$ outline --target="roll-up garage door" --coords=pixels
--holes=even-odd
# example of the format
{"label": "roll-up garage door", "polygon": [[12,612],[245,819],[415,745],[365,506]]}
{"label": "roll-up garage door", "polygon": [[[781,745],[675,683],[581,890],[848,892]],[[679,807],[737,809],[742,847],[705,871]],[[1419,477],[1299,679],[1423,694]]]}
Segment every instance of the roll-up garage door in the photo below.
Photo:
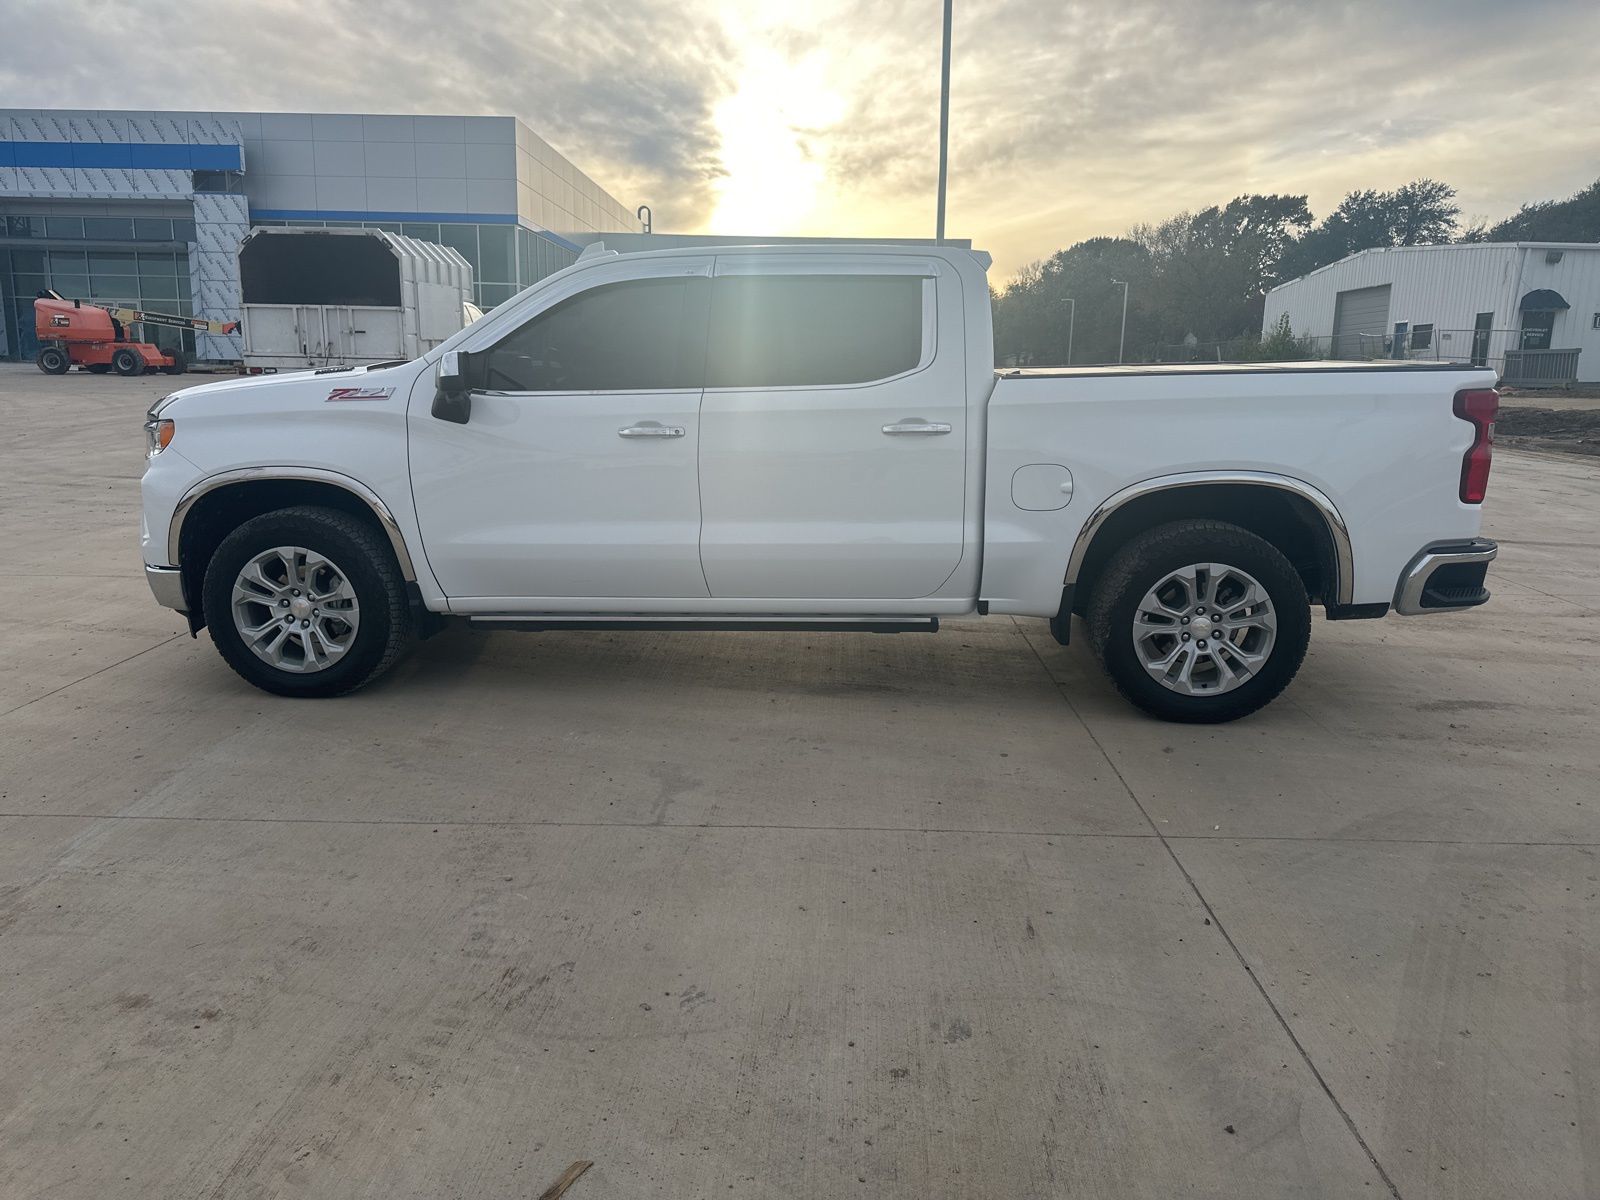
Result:
{"label": "roll-up garage door", "polygon": [[1382,356],[1382,339],[1387,331],[1391,285],[1385,285],[1339,292],[1336,299],[1332,350],[1334,358],[1347,359]]}

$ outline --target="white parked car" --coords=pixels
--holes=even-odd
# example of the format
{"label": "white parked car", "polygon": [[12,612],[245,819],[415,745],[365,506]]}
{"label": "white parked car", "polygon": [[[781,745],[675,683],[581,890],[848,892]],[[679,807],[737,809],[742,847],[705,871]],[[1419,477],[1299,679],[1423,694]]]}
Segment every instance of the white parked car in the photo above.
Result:
{"label": "white parked car", "polygon": [[941,618],[1009,614],[1044,617],[1064,644],[1074,612],[1116,686],[1138,707],[1169,720],[1223,721],[1257,710],[1290,683],[1306,651],[1312,602],[1334,619],[1443,611],[1481,604],[1494,544],[1478,537],[1497,401],[1492,371],[1434,363],[1247,365],[994,370],[986,256],[955,248],[798,246],[586,255],[416,360],[393,366],[219,381],[173,393],[149,411],[142,553],[156,598],[209,630],[224,659],[252,684],[288,696],[331,696],[362,686],[449,618],[502,628],[936,630]]}

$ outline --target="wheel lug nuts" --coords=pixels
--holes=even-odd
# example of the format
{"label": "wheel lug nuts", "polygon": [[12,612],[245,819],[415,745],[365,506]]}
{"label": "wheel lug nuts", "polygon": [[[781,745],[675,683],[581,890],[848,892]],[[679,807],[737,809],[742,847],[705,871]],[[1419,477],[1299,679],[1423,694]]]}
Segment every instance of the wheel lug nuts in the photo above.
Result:
{"label": "wheel lug nuts", "polygon": [[302,628],[308,628],[310,623],[309,620],[301,620],[300,624]]}
{"label": "wheel lug nuts", "polygon": [[1198,642],[1198,647],[1203,650],[1207,648],[1207,641],[1203,639]]}
{"label": "wheel lug nuts", "polygon": [[1190,618],[1184,616],[1181,623],[1184,625],[1188,625],[1190,621]]}
{"label": "wheel lug nuts", "polygon": [[1189,633],[1186,632],[1182,634],[1182,640],[1186,642],[1190,640],[1191,636]]}
{"label": "wheel lug nuts", "polygon": [[287,607],[289,603],[288,599],[284,598],[279,600],[280,607]]}

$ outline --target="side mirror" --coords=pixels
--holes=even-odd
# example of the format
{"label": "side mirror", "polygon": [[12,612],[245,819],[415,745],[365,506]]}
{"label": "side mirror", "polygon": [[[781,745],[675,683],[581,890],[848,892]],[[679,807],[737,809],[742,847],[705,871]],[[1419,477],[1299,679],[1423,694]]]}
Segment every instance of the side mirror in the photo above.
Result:
{"label": "side mirror", "polygon": [[435,418],[459,424],[469,423],[472,407],[471,392],[475,386],[481,386],[481,355],[465,352],[449,351],[442,356],[437,379],[437,389],[431,410]]}

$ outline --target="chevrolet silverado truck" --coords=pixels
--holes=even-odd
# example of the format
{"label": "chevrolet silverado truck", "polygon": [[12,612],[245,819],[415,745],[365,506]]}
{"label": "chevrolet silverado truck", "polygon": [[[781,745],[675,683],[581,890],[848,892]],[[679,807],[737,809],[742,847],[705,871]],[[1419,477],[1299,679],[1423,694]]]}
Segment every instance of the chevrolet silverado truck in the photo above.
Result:
{"label": "chevrolet silverado truck", "polygon": [[1045,617],[1057,641],[1068,642],[1074,617],[1115,686],[1136,706],[1163,719],[1219,723],[1256,711],[1287,687],[1306,653],[1314,603],[1332,620],[1443,612],[1481,604],[1495,544],[1478,536],[1498,401],[1493,371],[1444,363],[1327,363],[994,369],[987,255],[945,246],[803,246],[588,253],[413,361],[207,383],[172,393],[148,411],[142,542],[149,585],[247,681],[282,696],[325,697],[352,691],[389,668],[413,641],[452,621],[499,629],[935,631],[943,617]]}

